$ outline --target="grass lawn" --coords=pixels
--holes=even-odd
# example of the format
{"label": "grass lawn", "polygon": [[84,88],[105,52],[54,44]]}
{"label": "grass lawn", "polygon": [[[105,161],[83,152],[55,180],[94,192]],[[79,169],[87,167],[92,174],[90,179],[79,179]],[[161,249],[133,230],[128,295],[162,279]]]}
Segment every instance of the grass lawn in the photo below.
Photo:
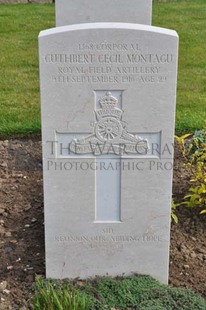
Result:
{"label": "grass lawn", "polygon": [[205,52],[206,48],[206,0],[181,0],[177,2],[161,3],[154,3],[153,8],[153,25],[173,29],[177,31],[179,35],[180,44],[179,45],[179,59],[178,82],[177,103],[176,126],[176,130],[177,134],[184,132],[188,132],[203,128],[206,120],[206,56]]}
{"label": "grass lawn", "polygon": [[0,5],[0,36],[1,40],[0,47],[0,134],[33,133],[40,133],[41,124],[40,119],[39,79],[38,64],[38,35],[41,30],[54,27],[54,5],[19,4],[17,5]]}
{"label": "grass lawn", "polygon": [[[38,64],[38,44],[37,40],[38,34],[41,30],[54,27],[55,23],[54,5],[50,4],[19,4],[15,5],[0,5],[0,105],[0,135],[40,133],[40,116],[39,93]],[[193,0],[183,1],[153,4],[153,25],[168,28],[174,29],[179,33],[180,39],[179,71],[178,84],[176,133],[189,132],[202,128],[206,119],[206,58],[205,54],[206,46],[206,4],[205,0]]]}

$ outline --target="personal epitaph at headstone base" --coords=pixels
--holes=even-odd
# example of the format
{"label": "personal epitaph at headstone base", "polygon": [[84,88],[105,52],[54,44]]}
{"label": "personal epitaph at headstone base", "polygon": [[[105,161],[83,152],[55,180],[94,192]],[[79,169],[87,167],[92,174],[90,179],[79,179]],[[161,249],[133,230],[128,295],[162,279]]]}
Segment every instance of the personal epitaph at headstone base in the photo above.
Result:
{"label": "personal epitaph at headstone base", "polygon": [[152,9],[152,0],[91,0],[87,1],[83,0],[56,0],[55,6],[56,14],[56,26],[62,26],[83,23],[106,22],[114,22],[135,23],[142,24],[151,25]]}
{"label": "personal epitaph at headstone base", "polygon": [[142,25],[119,23],[94,23],[60,27],[41,32],[39,37],[43,151],[46,249],[46,277],[57,278],[73,278],[80,277],[130,275],[134,273],[149,274],[165,284],[168,280],[171,194],[172,180],[173,145],[177,68],[177,59],[178,37],[175,31]]}

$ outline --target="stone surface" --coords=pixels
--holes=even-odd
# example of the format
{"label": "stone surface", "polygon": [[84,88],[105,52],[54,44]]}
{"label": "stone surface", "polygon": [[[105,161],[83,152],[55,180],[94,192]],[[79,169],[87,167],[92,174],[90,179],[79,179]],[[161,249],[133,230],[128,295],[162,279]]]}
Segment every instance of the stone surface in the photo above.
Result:
{"label": "stone surface", "polygon": [[151,25],[152,7],[152,0],[91,0],[87,1],[83,0],[56,0],[55,6],[56,8],[56,26],[62,26],[82,23],[105,22],[117,22],[134,23]]}
{"label": "stone surface", "polygon": [[178,38],[176,32],[155,27],[132,24],[116,23],[96,23],[75,25],[52,29],[41,32],[39,37],[43,151],[46,249],[46,269],[47,277],[58,278],[85,278],[97,275],[128,275],[134,273],[149,274],[166,284],[168,280],[170,221],[174,123],[177,71],[177,54]]}
{"label": "stone surface", "polygon": [[2,291],[6,289],[7,285],[7,281],[3,281],[1,282],[0,283],[0,291]]}

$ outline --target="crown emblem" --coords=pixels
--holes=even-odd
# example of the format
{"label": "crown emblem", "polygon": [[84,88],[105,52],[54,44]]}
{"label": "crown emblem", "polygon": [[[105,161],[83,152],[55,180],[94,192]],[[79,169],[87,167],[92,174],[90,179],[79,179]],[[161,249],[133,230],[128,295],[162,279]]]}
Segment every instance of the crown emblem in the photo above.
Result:
{"label": "crown emblem", "polygon": [[127,123],[122,120],[123,111],[120,103],[118,108],[118,99],[112,95],[111,91],[107,91],[103,96],[99,98],[98,103],[101,108],[95,110],[96,121],[91,124],[92,127],[94,127],[93,132],[87,136],[77,140],[73,139],[70,145],[70,150],[75,153],[80,154],[88,154],[93,153],[94,155],[111,154],[119,155],[130,154],[137,154],[142,155],[146,153],[149,148],[148,141],[140,137],[136,134],[130,133],[127,130]]}
{"label": "crown emblem", "polygon": [[116,97],[115,99],[115,97],[111,95],[111,92],[107,92],[105,96],[100,99],[99,102],[100,105],[103,109],[108,108],[113,108],[117,105],[118,101]]}

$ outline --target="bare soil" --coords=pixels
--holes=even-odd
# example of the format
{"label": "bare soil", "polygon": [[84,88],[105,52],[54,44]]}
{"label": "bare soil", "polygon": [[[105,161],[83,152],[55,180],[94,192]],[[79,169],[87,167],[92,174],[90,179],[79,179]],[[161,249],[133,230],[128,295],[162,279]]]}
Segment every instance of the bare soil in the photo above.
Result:
{"label": "bare soil", "polygon": [[[28,300],[32,294],[32,286],[36,274],[45,275],[44,229],[43,204],[42,168],[41,155],[41,141],[38,137],[31,140],[27,139],[0,141],[0,309],[28,309],[24,306],[24,300]],[[179,223],[178,225],[172,223],[171,233],[170,272],[170,285],[190,288],[199,293],[206,298],[206,270],[205,266],[206,256],[206,243],[205,238],[206,216],[200,216],[197,211],[182,207],[177,212]],[[173,188],[174,198],[180,201],[182,197],[186,194],[189,186],[190,173],[184,169],[184,161],[180,151],[176,145],[175,150],[174,181]]]}

